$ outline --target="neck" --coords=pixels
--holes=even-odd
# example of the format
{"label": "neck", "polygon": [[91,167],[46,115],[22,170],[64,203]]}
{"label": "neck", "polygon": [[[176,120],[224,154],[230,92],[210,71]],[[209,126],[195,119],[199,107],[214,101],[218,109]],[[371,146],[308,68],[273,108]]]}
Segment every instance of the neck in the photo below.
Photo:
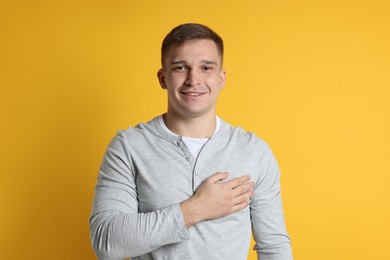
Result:
{"label": "neck", "polygon": [[182,136],[194,138],[206,138],[210,137],[214,133],[216,126],[216,116],[214,112],[209,115],[204,115],[201,117],[181,117],[168,112],[163,116],[164,122],[168,128],[172,132]]}

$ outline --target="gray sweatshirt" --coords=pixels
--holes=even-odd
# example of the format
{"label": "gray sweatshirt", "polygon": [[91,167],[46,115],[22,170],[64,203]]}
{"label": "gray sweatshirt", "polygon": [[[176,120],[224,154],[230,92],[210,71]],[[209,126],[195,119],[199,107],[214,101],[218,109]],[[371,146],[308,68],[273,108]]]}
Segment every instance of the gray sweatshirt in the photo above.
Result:
{"label": "gray sweatshirt", "polygon": [[[197,158],[193,157],[179,136],[175,136],[165,131],[156,118],[145,124],[140,124],[133,128],[118,132],[117,136],[112,140],[105,154],[98,177],[90,220],[91,241],[96,254],[100,260],[122,259],[129,257],[134,260],[167,259],[171,260],[194,259],[198,260],[205,259],[242,260],[247,259],[252,230],[256,242],[255,249],[260,260],[292,260],[291,244],[285,226],[280,191],[279,172],[276,160],[267,144],[252,133],[248,133],[240,128],[235,128],[221,120],[221,129],[209,139],[200,152]],[[251,175],[251,180],[256,182],[249,207],[225,217],[201,222],[187,229],[179,203],[191,197],[197,188],[204,180],[217,172],[230,172],[229,179],[244,175]]]}

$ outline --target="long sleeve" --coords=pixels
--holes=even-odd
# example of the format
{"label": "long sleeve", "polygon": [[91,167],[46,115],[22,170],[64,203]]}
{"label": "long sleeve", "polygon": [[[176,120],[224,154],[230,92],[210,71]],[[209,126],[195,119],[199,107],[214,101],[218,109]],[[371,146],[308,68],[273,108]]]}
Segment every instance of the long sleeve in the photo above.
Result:
{"label": "long sleeve", "polygon": [[254,190],[254,196],[252,197],[250,206],[251,210],[252,225],[254,238],[256,243],[254,248],[257,252],[258,260],[288,260],[293,259],[290,239],[286,230],[280,192],[280,174],[277,163],[268,145],[267,148],[262,158],[263,160],[260,178]]}
{"label": "long sleeve", "polygon": [[139,213],[138,206],[136,180],[136,174],[133,166],[131,162],[131,154],[126,150],[122,136],[118,134],[109,145],[103,160],[98,177],[90,220],[90,228],[91,242],[94,250],[99,259],[103,260],[120,259],[142,255],[168,244],[180,242],[189,238],[189,234],[185,224],[179,203],[168,207],[154,211],[145,213]]}

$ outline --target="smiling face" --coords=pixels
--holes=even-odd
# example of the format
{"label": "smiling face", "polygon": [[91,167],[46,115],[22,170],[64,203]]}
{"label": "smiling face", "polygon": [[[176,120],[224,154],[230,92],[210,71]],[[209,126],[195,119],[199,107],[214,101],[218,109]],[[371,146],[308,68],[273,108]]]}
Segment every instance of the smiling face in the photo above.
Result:
{"label": "smiling face", "polygon": [[215,115],[216,102],[220,91],[224,86],[225,82],[225,72],[222,68],[222,59],[219,54],[216,45],[212,40],[204,39],[199,40],[189,40],[179,45],[173,45],[169,48],[164,56],[163,63],[163,69],[159,70],[158,76],[161,87],[167,90],[168,98],[168,114],[184,118],[197,117],[214,114]]}

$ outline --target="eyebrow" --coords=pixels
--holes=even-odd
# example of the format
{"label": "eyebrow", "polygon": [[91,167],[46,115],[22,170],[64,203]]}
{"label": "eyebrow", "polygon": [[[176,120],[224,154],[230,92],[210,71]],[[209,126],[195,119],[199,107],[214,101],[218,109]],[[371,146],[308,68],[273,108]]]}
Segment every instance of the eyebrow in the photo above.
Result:
{"label": "eyebrow", "polygon": [[[208,65],[210,64],[218,66],[216,65],[218,65],[217,62],[208,60],[201,60],[200,63],[204,64],[208,64]],[[170,65],[183,64],[184,64],[187,62],[183,60],[176,60],[175,62],[175,60],[171,62]]]}

